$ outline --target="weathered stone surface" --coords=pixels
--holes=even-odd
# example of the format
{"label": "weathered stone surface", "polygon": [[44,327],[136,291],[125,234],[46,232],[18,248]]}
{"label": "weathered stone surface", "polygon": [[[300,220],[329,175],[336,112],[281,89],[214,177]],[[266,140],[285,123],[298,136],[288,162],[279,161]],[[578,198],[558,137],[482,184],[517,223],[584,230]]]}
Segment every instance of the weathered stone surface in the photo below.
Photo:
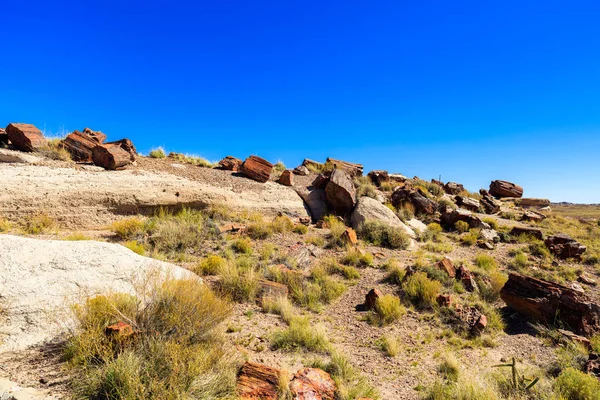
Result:
{"label": "weathered stone surface", "polygon": [[345,215],[352,211],[356,203],[356,190],[350,177],[343,169],[335,169],[332,173],[328,182],[325,188],[325,192],[328,204],[335,212],[341,215]]}
{"label": "weathered stone surface", "polygon": [[495,200],[493,196],[492,196],[485,190],[481,188],[480,193],[482,197],[479,202],[483,209],[486,214],[496,214],[500,212],[501,208],[499,202]]}
{"label": "weathered stone surface", "polygon": [[315,245],[299,242],[292,246],[291,246],[288,252],[288,257],[292,259],[295,263],[298,269],[307,269],[312,263],[315,260],[322,255],[322,250],[315,246]]}
{"label": "weathered stone surface", "polygon": [[418,219],[413,218],[407,221],[406,220],[406,225],[410,228],[416,233],[423,233],[427,231],[427,225]]}
{"label": "weathered stone surface", "polygon": [[305,187],[296,188],[296,192],[303,200],[314,223],[323,219],[329,212],[325,190],[321,189],[312,189]]}
{"label": "weathered stone surface", "polygon": [[218,164],[218,165],[220,169],[236,172],[240,171],[243,162],[239,159],[232,156],[227,156],[220,160]]}
{"label": "weathered stone surface", "polygon": [[542,231],[538,228],[521,226],[514,226],[510,232],[511,236],[518,236],[524,234],[529,235],[537,239],[541,240],[543,239],[543,235]]}
{"label": "weathered stone surface", "polygon": [[490,227],[487,223],[483,222],[480,218],[474,215],[470,211],[459,209],[456,210],[448,211],[442,214],[441,218],[441,222],[446,225],[454,227],[457,221],[462,221],[467,222],[470,228],[490,229]]}
{"label": "weathered stone surface", "polygon": [[312,183],[312,187],[316,189],[325,189],[327,184],[328,183],[330,178],[329,175],[324,174],[320,173],[315,178]]}
{"label": "weathered stone surface", "polygon": [[278,389],[280,376],[281,372],[277,369],[259,363],[246,362],[241,368],[238,374],[237,381],[237,392],[241,400],[278,400]]}
{"label": "weathered stone surface", "polygon": [[591,374],[597,377],[598,378],[600,378],[600,354],[596,353],[590,353],[588,357],[588,359],[585,365],[585,372],[589,374]]}
{"label": "weathered stone surface", "polygon": [[397,174],[397,173],[395,174],[388,174],[389,180],[392,181],[399,183],[403,183],[407,181],[408,179],[408,178],[401,174]]}
{"label": "weathered stone surface", "polygon": [[501,240],[498,234],[495,230],[491,229],[483,228],[485,229],[481,229],[480,234],[481,237],[484,241],[492,243],[497,243]]}
{"label": "weathered stone surface", "polygon": [[533,207],[540,208],[550,206],[550,200],[548,199],[534,198],[520,198],[522,199],[516,201],[516,204],[522,207]]}
{"label": "weathered stone surface", "polygon": [[577,259],[581,259],[582,254],[587,250],[586,247],[581,244],[569,236],[564,234],[559,234],[545,238],[545,244],[552,253],[558,257],[564,259],[573,258]]}
{"label": "weathered stone surface", "polygon": [[389,176],[387,171],[383,170],[374,170],[369,172],[367,176],[368,176],[373,183],[377,186],[381,186],[381,183],[389,181]]}
{"label": "weathered stone surface", "polygon": [[450,295],[448,294],[439,294],[436,298],[436,300],[437,304],[443,307],[450,307],[452,303],[452,300]]}
{"label": "weathered stone surface", "polygon": [[461,281],[463,285],[467,291],[472,292],[478,291],[478,287],[471,272],[462,264],[456,271],[456,279]]}
{"label": "weathered stone surface", "polygon": [[40,130],[31,124],[15,123],[10,123],[5,130],[9,140],[14,148],[21,151],[31,152],[40,150],[47,146],[47,142]]}
{"label": "weathered stone surface", "polygon": [[348,244],[353,245],[357,245],[358,241],[357,235],[355,230],[351,228],[346,228],[342,237],[344,241]]}
{"label": "weathered stone surface", "polygon": [[105,143],[108,145],[113,145],[118,146],[129,154],[130,158],[130,161],[135,161],[137,154],[136,148],[135,147],[132,141],[126,138],[115,141]]}
{"label": "weathered stone surface", "polygon": [[455,330],[464,332],[474,336],[480,335],[485,329],[487,325],[487,317],[483,314],[474,306],[465,306],[457,303],[453,310],[454,314],[451,321],[451,324]]}
{"label": "weathered stone surface", "polygon": [[445,272],[449,277],[454,278],[456,275],[456,270],[453,263],[451,259],[447,257],[445,257],[439,261],[435,264],[438,269]]}
{"label": "weathered stone surface", "polygon": [[257,181],[263,183],[268,181],[273,168],[273,164],[257,156],[249,156],[243,163],[240,170],[242,174],[249,178]]}
{"label": "weathered stone surface", "polygon": [[364,303],[367,309],[370,310],[374,309],[376,304],[377,300],[383,296],[383,294],[379,289],[375,288],[372,288],[367,294],[365,298],[365,303]]}
{"label": "weathered stone surface", "polygon": [[133,335],[134,333],[133,327],[129,324],[122,321],[120,321],[117,323],[106,327],[105,332],[106,335],[112,337],[125,337]]}
{"label": "weathered stone surface", "polygon": [[464,186],[460,184],[453,182],[447,182],[443,187],[444,191],[448,194],[454,195],[458,195],[465,191]]}
{"label": "weathered stone surface", "polygon": [[109,170],[114,170],[121,169],[130,164],[130,154],[117,145],[96,145],[92,151],[92,159],[95,165],[102,167]]}
{"label": "weathered stone surface", "polygon": [[354,229],[359,229],[361,225],[368,221],[377,221],[389,226],[400,229],[412,238],[416,237],[415,232],[406,225],[397,217],[395,213],[386,206],[376,200],[369,197],[361,197],[351,215],[351,224]]}
{"label": "weathered stone surface", "polygon": [[521,221],[529,221],[538,222],[543,221],[546,217],[546,216],[540,213],[530,210],[526,210],[521,218]]}
{"label": "weathered stone surface", "polygon": [[590,340],[587,338],[576,334],[570,331],[562,329],[557,329],[557,333],[561,334],[562,340],[571,342],[583,345],[583,346],[589,350],[593,349],[592,348]]}
{"label": "weathered stone surface", "polygon": [[458,206],[474,212],[478,212],[480,205],[478,200],[468,197],[460,196],[456,196],[456,203]]}
{"label": "weathered stone surface", "polygon": [[523,188],[520,186],[510,182],[499,180],[491,181],[489,193],[493,196],[499,198],[521,198],[523,194]]}
{"label": "weathered stone surface", "polygon": [[23,152],[1,148],[0,149],[0,163],[16,163],[31,164],[41,162],[43,158],[32,154],[28,154]]}
{"label": "weathered stone surface", "polygon": [[71,153],[71,157],[74,161],[83,162],[92,162],[92,149],[98,145],[103,143],[107,136],[99,132],[94,132],[87,128],[82,132],[76,130],[69,134],[65,138],[61,143],[61,146]]}
{"label": "weathered stone surface", "polygon": [[408,202],[414,206],[417,213],[430,215],[435,213],[437,209],[437,203],[429,198],[419,190],[402,187],[398,187],[392,194],[391,200],[393,205],[397,208],[401,207],[403,203]]}
{"label": "weathered stone surface", "polygon": [[287,170],[283,171],[277,182],[283,185],[288,186],[293,186],[293,174],[291,170]]}
{"label": "weathered stone surface", "polygon": [[300,165],[301,166],[297,166],[293,171],[294,174],[302,176],[305,176],[310,174],[310,172],[306,166]]}
{"label": "weathered stone surface", "polygon": [[600,305],[592,302],[583,294],[568,287],[548,281],[527,276],[516,273],[511,273],[507,282],[500,292],[500,297],[512,309],[528,317],[545,323],[552,324],[559,318],[577,334],[589,337],[600,330]]}
{"label": "weathered stone surface", "polygon": [[332,165],[336,169],[341,169],[345,171],[352,177],[357,177],[363,175],[363,165],[361,164],[353,163],[341,160],[337,160],[332,158],[327,158],[326,165]]}
{"label": "weathered stone surface", "polygon": [[335,383],[328,373],[318,368],[303,368],[296,373],[290,384],[290,388],[294,400],[334,400],[336,387]]}

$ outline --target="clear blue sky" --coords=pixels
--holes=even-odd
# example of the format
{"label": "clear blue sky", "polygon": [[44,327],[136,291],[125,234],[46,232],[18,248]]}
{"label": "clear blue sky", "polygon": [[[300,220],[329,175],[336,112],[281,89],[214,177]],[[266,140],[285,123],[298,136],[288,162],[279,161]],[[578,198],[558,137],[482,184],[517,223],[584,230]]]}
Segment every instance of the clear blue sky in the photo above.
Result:
{"label": "clear blue sky", "polygon": [[199,1],[195,2],[111,1],[9,1],[2,1],[0,126],[13,121],[28,122],[52,132],[88,127],[108,133],[109,139],[130,138],[143,153],[160,144],[168,150],[196,154],[215,161],[228,154],[243,158],[252,153],[294,167],[306,157],[322,161],[328,156],[364,163],[366,170],[383,169],[428,179],[435,177],[461,182],[472,191],[489,185],[490,179],[509,179],[524,186],[526,197],[547,197],[554,201],[600,202],[600,4],[592,1],[314,1]]}

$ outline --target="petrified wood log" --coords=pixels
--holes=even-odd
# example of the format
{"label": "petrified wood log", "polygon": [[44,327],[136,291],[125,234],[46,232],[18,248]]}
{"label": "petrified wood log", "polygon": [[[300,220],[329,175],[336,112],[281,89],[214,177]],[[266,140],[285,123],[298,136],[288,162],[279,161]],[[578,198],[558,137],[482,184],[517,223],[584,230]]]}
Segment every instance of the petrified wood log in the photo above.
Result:
{"label": "petrified wood log", "polygon": [[255,156],[249,156],[244,162],[241,167],[241,172],[249,178],[257,181],[263,183],[268,181],[273,168],[273,164],[259,157]]}
{"label": "petrified wood log", "polygon": [[514,226],[510,232],[510,234],[514,236],[518,236],[524,234],[530,235],[531,236],[537,239],[542,240],[543,238],[543,234],[541,230],[537,228],[529,227],[524,227]]}
{"label": "petrified wood log", "polygon": [[383,170],[373,170],[368,173],[368,175],[367,175],[374,184],[379,187],[384,182],[386,182],[390,180],[389,176],[387,171]]}
{"label": "petrified wood log", "polygon": [[512,198],[521,198],[523,194],[523,188],[520,186],[510,182],[499,180],[491,181],[489,193],[493,196],[499,198],[503,198],[507,197]]}
{"label": "petrified wood log", "polygon": [[586,247],[575,240],[569,236],[564,234],[558,234],[553,236],[546,238],[545,243],[549,250],[558,257],[564,259],[573,258],[577,259],[581,259],[582,254],[586,251]]}
{"label": "petrified wood log", "polygon": [[455,201],[456,199],[456,204],[461,207],[474,212],[478,212],[480,204],[478,200],[469,197],[463,196],[456,196]]}
{"label": "petrified wood log", "polygon": [[227,170],[235,172],[238,172],[241,168],[242,162],[243,161],[239,159],[232,156],[227,156],[221,160],[218,164],[220,169]]}
{"label": "petrified wood log", "polygon": [[92,149],[92,159],[95,165],[102,167],[109,170],[114,170],[121,169],[130,163],[130,154],[117,145],[106,145],[98,145]]}
{"label": "petrified wood log", "polygon": [[69,134],[65,138],[61,143],[61,146],[71,154],[71,158],[75,161],[82,162],[92,162],[92,152],[93,148],[102,143],[106,138],[106,136],[100,132],[94,132],[87,128],[82,132],[76,130]]}
{"label": "petrified wood log", "polygon": [[137,155],[137,152],[135,147],[132,141],[126,138],[115,141],[105,143],[108,145],[114,145],[118,146],[125,151],[130,154],[130,161],[134,162]]}
{"label": "petrified wood log", "polygon": [[47,146],[47,142],[40,130],[31,124],[15,123],[10,123],[5,130],[12,145],[15,149],[26,152],[31,152],[39,150]]}
{"label": "petrified wood log", "polygon": [[592,302],[583,294],[568,287],[544,280],[522,275],[517,273],[511,273],[508,280],[500,292],[500,297],[512,309],[530,318],[549,324],[553,324],[559,320],[563,322],[569,329],[580,335],[588,337],[600,330],[600,305]]}
{"label": "petrified wood log", "polygon": [[398,187],[392,194],[392,204],[399,209],[403,203],[408,201],[413,205],[418,213],[431,215],[437,210],[438,204],[434,201],[430,199],[421,191],[403,187]]}
{"label": "petrified wood log", "polygon": [[458,195],[464,191],[465,190],[463,185],[453,182],[447,182],[443,187],[444,191],[448,194],[454,195]]}
{"label": "petrified wood log", "polygon": [[342,169],[346,171],[351,177],[355,177],[362,176],[363,172],[363,168],[364,168],[362,164],[353,163],[341,160],[337,160],[332,158],[327,158],[326,164],[332,165],[337,169]]}
{"label": "petrified wood log", "polygon": [[241,400],[256,400],[260,399],[269,400],[278,400],[278,389],[280,374],[280,370],[264,365],[250,362],[246,362],[241,368],[237,378],[237,391]]}
{"label": "petrified wood log", "polygon": [[470,211],[459,209],[443,213],[441,217],[441,222],[448,226],[454,227],[457,221],[462,221],[467,222],[470,228],[490,229],[490,227],[487,223],[483,222],[480,218],[474,215]]}

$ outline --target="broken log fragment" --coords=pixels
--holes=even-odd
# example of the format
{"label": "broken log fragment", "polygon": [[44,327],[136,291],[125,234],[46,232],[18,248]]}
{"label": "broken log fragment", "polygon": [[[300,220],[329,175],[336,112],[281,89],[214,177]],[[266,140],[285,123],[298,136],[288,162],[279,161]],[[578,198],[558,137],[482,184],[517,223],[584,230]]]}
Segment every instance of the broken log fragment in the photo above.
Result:
{"label": "broken log fragment", "polygon": [[600,330],[600,305],[592,302],[583,294],[571,288],[552,282],[515,273],[511,273],[508,280],[500,292],[500,297],[512,309],[532,319],[548,324],[554,324],[561,321],[567,327],[579,335],[589,337]]}
{"label": "broken log fragment", "polygon": [[106,145],[98,145],[92,149],[92,159],[95,165],[100,166],[108,170],[113,170],[122,169],[130,163],[130,154],[117,145]]}
{"label": "broken log fragment", "polygon": [[264,183],[268,181],[273,168],[273,164],[264,159],[257,156],[252,155],[245,160],[241,166],[241,170],[242,174],[249,178],[259,182]]}
{"label": "broken log fragment", "polygon": [[40,130],[31,124],[17,123],[10,123],[6,128],[5,132],[13,147],[17,150],[28,152],[38,151],[46,147],[47,147],[47,141]]}
{"label": "broken log fragment", "polygon": [[520,186],[510,182],[499,180],[491,181],[489,193],[493,196],[497,198],[521,198],[523,194],[523,188]]}

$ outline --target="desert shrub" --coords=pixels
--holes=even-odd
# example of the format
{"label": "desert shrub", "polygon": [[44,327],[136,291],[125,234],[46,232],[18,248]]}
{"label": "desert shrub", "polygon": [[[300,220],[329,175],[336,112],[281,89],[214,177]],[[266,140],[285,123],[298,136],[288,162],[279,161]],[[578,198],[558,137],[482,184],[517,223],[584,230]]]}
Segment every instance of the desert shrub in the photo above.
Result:
{"label": "desert shrub", "polygon": [[68,150],[67,150],[61,146],[61,139],[58,138],[48,139],[46,146],[42,147],[39,151],[39,153],[46,157],[54,160],[67,161],[71,161],[71,155]]}
{"label": "desert shrub", "polygon": [[274,245],[270,243],[263,243],[261,247],[259,252],[260,256],[260,259],[264,261],[269,261],[273,256],[275,254],[278,252],[278,248]]}
{"label": "desert shrub", "polygon": [[483,253],[479,253],[475,258],[475,263],[478,267],[483,269],[487,271],[489,271],[497,269],[498,265],[496,261],[492,256]]}
{"label": "desert shrub", "polygon": [[227,261],[218,255],[213,254],[204,258],[199,262],[194,270],[198,275],[218,275],[222,269],[226,267]]}
{"label": "desert shrub", "polygon": [[25,219],[23,228],[25,233],[34,235],[39,234],[45,233],[52,229],[56,226],[56,221],[51,217],[44,213],[38,213],[29,216]]}
{"label": "desert shrub", "polygon": [[289,324],[296,314],[294,307],[287,297],[277,297],[275,298],[269,297],[262,299],[262,306],[263,312],[268,313],[280,315],[285,322]]}
{"label": "desert shrub", "polygon": [[328,239],[328,247],[336,247],[340,246],[344,244],[343,235],[346,230],[345,224],[336,217],[331,215],[329,215],[324,218],[325,225],[329,228],[330,232]]}
{"label": "desert shrub", "polygon": [[436,253],[449,253],[453,251],[454,247],[449,243],[445,243],[427,242],[423,247],[425,250]]}
{"label": "desert shrub", "polygon": [[166,157],[166,155],[164,149],[161,147],[157,147],[159,148],[152,149],[149,154],[149,157],[154,158],[161,159]]}
{"label": "desert shrub", "polygon": [[398,320],[406,313],[406,309],[400,302],[399,298],[390,294],[386,294],[376,300],[375,307],[369,318],[369,323],[385,326]]}
{"label": "desert shrub", "polygon": [[554,384],[555,389],[564,399],[575,400],[596,400],[600,399],[600,383],[597,378],[570,367],[566,369],[559,375]]}
{"label": "desert shrub", "polygon": [[470,228],[468,223],[464,221],[457,221],[455,224],[455,228],[459,233],[463,233],[469,231],[469,227]]}
{"label": "desert shrub", "polygon": [[144,228],[149,234],[149,243],[158,251],[163,253],[180,255],[185,253],[190,250],[200,249],[205,241],[210,238],[218,237],[220,234],[218,228],[212,220],[204,215],[202,211],[184,208],[174,214],[161,210],[158,214],[147,221]]}
{"label": "desert shrub", "polygon": [[441,290],[441,282],[430,280],[425,272],[417,272],[405,280],[402,286],[404,293],[413,304],[418,307],[430,307],[434,305],[437,297]]}
{"label": "desert shrub", "polygon": [[385,355],[389,357],[395,357],[399,352],[400,348],[398,338],[388,335],[383,335],[378,342],[378,343]]}
{"label": "desert shrub", "polygon": [[293,228],[293,232],[301,235],[305,235],[308,231],[308,227],[304,225],[300,224],[298,224]]}
{"label": "desert shrub", "polygon": [[442,211],[446,209],[447,208],[453,209],[453,210],[458,208],[456,204],[450,200],[446,198],[441,198],[438,202],[438,210]]}
{"label": "desert shrub", "polygon": [[491,303],[496,302],[499,298],[500,292],[502,288],[508,279],[506,275],[498,271],[492,271],[487,278],[483,281],[478,282],[480,290],[480,294],[481,298]]}
{"label": "desert shrub", "polygon": [[550,252],[543,242],[536,240],[535,242],[530,244],[528,248],[529,253],[532,255],[546,260],[551,258],[551,256]]}
{"label": "desert shrub", "polygon": [[379,189],[385,192],[391,192],[397,187],[397,183],[392,181],[388,181],[384,182],[381,182]]}
{"label": "desert shrub", "polygon": [[[170,153],[168,157],[173,159],[179,162],[207,168],[213,168],[215,165],[205,158],[197,156],[178,153]],[[154,158],[165,158],[159,156]],[[152,153],[152,151],[150,154],[152,158]],[[164,151],[163,154],[164,156]]]}
{"label": "desert shrub", "polygon": [[441,234],[443,230],[440,224],[434,222],[427,225],[427,229],[421,235],[421,240],[423,241],[427,241],[431,240],[436,242],[440,240],[440,234]]}
{"label": "desert shrub", "polygon": [[491,228],[495,230],[498,230],[498,226],[499,227],[497,219],[492,217],[485,217],[484,219],[483,217],[483,222],[484,222],[490,225]]}
{"label": "desert shrub", "polygon": [[399,285],[401,284],[404,278],[405,274],[405,270],[396,259],[390,259],[384,266],[387,273],[384,279],[386,282],[394,284]]}
{"label": "desert shrub", "polygon": [[403,221],[407,221],[415,217],[416,210],[413,204],[409,202],[402,202],[399,206],[397,210],[397,216]]}
{"label": "desert shrub", "polygon": [[468,233],[464,234],[461,238],[461,242],[466,246],[472,246],[477,243],[477,241],[479,237],[479,232],[475,230],[472,230]]}
{"label": "desert shrub", "polygon": [[[91,237],[88,236],[80,232],[74,232],[63,238],[63,240],[70,241],[75,241],[92,240]],[[1,228],[0,230],[1,232]]]}
{"label": "desert shrub", "polygon": [[320,325],[312,325],[308,317],[296,316],[290,320],[289,325],[286,329],[275,332],[271,339],[271,344],[274,349],[293,350],[297,350],[301,349],[318,352],[328,352],[331,346],[329,341],[326,336],[325,329]]}
{"label": "desert shrub", "polygon": [[457,382],[460,370],[460,364],[453,355],[449,354],[443,357],[442,361],[438,367],[438,371],[443,377],[449,381]]}
{"label": "desert shrub", "polygon": [[119,220],[114,222],[110,225],[111,231],[124,240],[131,239],[138,237],[142,235],[144,231],[144,221],[137,217],[132,217]]}
{"label": "desert shrub", "polygon": [[287,169],[285,165],[282,161],[278,161],[273,167],[273,171],[275,172],[279,172],[280,173],[286,170]]}
{"label": "desert shrub", "polygon": [[373,255],[367,252],[361,251],[355,248],[349,248],[346,254],[342,259],[343,264],[355,266],[360,267],[367,267],[373,265]]}
{"label": "desert shrub", "polygon": [[12,226],[11,222],[1,217],[0,218],[0,233],[8,232],[8,231],[12,229]]}
{"label": "desert shrub", "polygon": [[519,252],[515,254],[513,260],[509,263],[510,267],[518,271],[527,267],[529,263],[528,257],[523,253]]}
{"label": "desert shrub", "polygon": [[324,247],[325,245],[325,240],[322,236],[318,235],[312,235],[308,237],[307,237],[305,241],[307,244],[311,244],[316,246],[319,247]]}
{"label": "desert shrub", "polygon": [[250,255],[252,254],[253,250],[252,242],[247,238],[240,238],[235,240],[230,244],[230,245],[233,250],[237,253],[243,254]]}
{"label": "desert shrub", "polygon": [[361,176],[354,179],[354,183],[357,189],[356,194],[357,198],[365,196],[370,197],[376,199],[377,197],[377,189],[375,185],[371,181],[369,177],[365,176]]}
{"label": "desert shrub", "polygon": [[276,216],[270,224],[271,228],[272,231],[278,233],[283,233],[292,231],[294,228],[294,224],[289,217],[285,216]]}
{"label": "desert shrub", "polygon": [[[225,349],[214,329],[230,314],[230,305],[216,297],[206,286],[195,280],[150,279],[143,289],[141,298],[123,294],[115,294],[88,299],[85,304],[74,307],[76,327],[68,340],[65,351],[65,357],[76,372],[77,378],[71,383],[76,398],[114,398],[127,399],[156,398],[173,400],[181,398],[220,398],[235,395],[236,362]],[[120,321],[128,321],[138,334],[116,338],[105,334],[105,327]]]}
{"label": "desert shrub", "polygon": [[135,240],[131,240],[133,241],[128,241],[124,243],[123,242],[123,246],[127,248],[137,254],[141,255],[145,255],[145,248],[143,244]]}
{"label": "desert shrub", "polygon": [[399,228],[392,227],[377,221],[367,221],[360,227],[359,232],[360,236],[365,240],[377,246],[386,247],[392,249],[407,249],[410,245],[410,237]]}
{"label": "desert shrub", "polygon": [[335,382],[337,387],[336,394],[336,399],[345,400],[368,398],[379,398],[377,390],[371,384],[368,379],[361,375],[351,364],[347,358],[337,352],[333,352],[329,360],[316,359],[308,364],[314,368],[319,368],[329,373]]}
{"label": "desert shrub", "polygon": [[265,220],[261,214],[257,213],[253,213],[250,217],[250,222],[247,227],[247,235],[251,238],[256,240],[259,239],[265,239],[269,237],[273,234],[273,224]]}
{"label": "desert shrub", "polygon": [[225,263],[220,269],[221,280],[218,282],[217,287],[219,292],[237,302],[251,302],[256,299],[259,288],[259,275],[252,269],[243,269],[232,263]]}

